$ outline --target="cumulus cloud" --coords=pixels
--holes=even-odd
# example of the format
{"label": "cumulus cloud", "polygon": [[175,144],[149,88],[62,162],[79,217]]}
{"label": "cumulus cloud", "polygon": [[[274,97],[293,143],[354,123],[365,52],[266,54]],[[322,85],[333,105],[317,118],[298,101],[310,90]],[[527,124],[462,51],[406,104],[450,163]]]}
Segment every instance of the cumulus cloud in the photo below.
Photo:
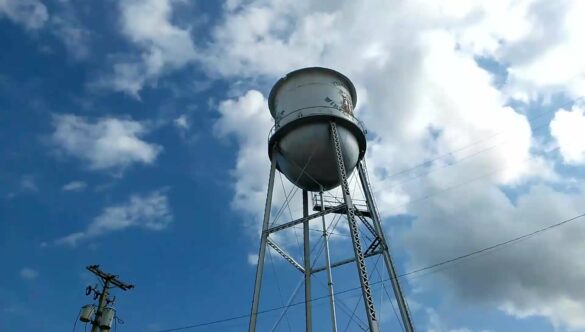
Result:
{"label": "cumulus cloud", "polygon": [[33,280],[37,278],[38,276],[38,272],[35,270],[31,268],[25,267],[20,270],[20,277],[25,280]]}
{"label": "cumulus cloud", "polygon": [[265,147],[267,143],[267,134],[272,126],[270,114],[267,110],[266,100],[260,92],[255,90],[250,90],[244,95],[235,100],[225,100],[218,107],[221,117],[214,127],[215,134],[221,138],[235,137],[239,145],[236,167],[232,173],[235,183],[234,187],[235,197],[232,203],[233,207],[255,215],[261,210],[266,196],[266,180],[268,176],[270,166],[267,160],[267,151]]}
{"label": "cumulus cloud", "polygon": [[46,6],[41,2],[37,0],[0,0],[0,17],[5,16],[11,20],[22,25],[29,30],[34,30],[43,27],[48,20],[49,16]]}
{"label": "cumulus cloud", "polygon": [[[541,192],[557,197],[565,204],[581,196],[575,193],[565,194],[543,186],[518,195],[518,202],[511,200],[501,189],[553,178],[552,161],[534,153],[534,136],[526,116],[510,106],[510,100],[531,101],[546,100],[556,93],[571,98],[585,94],[584,49],[582,40],[584,5],[578,1],[472,1],[454,3],[417,1],[380,1],[368,4],[352,1],[248,1],[244,7],[239,1],[226,1],[221,22],[214,28],[208,46],[196,52],[189,31],[172,24],[172,0],[160,1],[127,1],[120,4],[122,33],[138,48],[140,56],[114,56],[112,74],[101,81],[110,88],[137,96],[143,87],[168,72],[198,61],[211,76],[237,79],[239,86],[232,86],[235,96],[219,104],[220,117],[214,129],[218,138],[235,137],[239,148],[234,171],[234,207],[257,217],[263,205],[268,167],[265,145],[271,123],[264,96],[256,89],[266,86],[290,70],[305,66],[321,65],[341,70],[356,83],[360,97],[358,114],[370,129],[368,164],[383,215],[410,214],[414,216],[413,227],[404,236],[413,264],[432,262],[439,254],[452,255],[510,233],[518,233],[544,222],[544,215],[556,220],[562,213],[535,215],[528,224],[529,206],[547,206]],[[521,269],[533,270],[533,247],[509,256],[507,264],[513,267],[503,276],[513,281],[506,285],[499,278],[481,279],[486,285],[469,283],[447,271],[438,273],[450,290],[465,300],[492,304],[513,315],[542,315],[561,325],[580,326],[583,309],[573,304],[582,300],[580,292],[573,292],[571,279],[558,281],[555,296],[546,293],[547,277],[536,272],[526,277]],[[560,111],[551,124],[551,133],[558,144],[565,163],[582,163],[583,153],[580,145],[566,136],[581,122],[583,112]],[[554,238],[538,252],[554,261],[553,249],[563,244],[570,252],[582,250],[577,242]],[[456,187],[466,189],[465,195],[440,194],[424,200],[424,209],[417,198]],[[496,68],[484,68],[477,59],[490,59]],[[492,262],[477,274],[489,275],[496,263]],[[544,271],[558,268],[547,260],[540,268]],[[400,173],[424,161],[414,172]],[[489,294],[473,293],[478,289],[492,290]],[[480,175],[481,181],[465,184]],[[495,224],[500,232],[492,232]]]}
{"label": "cumulus cloud", "polygon": [[107,207],[103,210],[101,214],[94,218],[85,230],[73,233],[55,240],[55,244],[62,245],[76,246],[80,241],[95,238],[111,232],[122,231],[131,228],[139,228],[154,231],[160,231],[165,229],[171,223],[173,219],[168,202],[168,198],[161,190],[144,195],[132,195],[128,201],[121,204]]}
{"label": "cumulus cloud", "polygon": [[[474,168],[505,167],[505,171],[494,176],[502,183],[511,183],[531,173],[532,167],[530,161],[531,132],[526,118],[505,105],[505,98],[492,84],[491,76],[475,62],[474,58],[459,50],[456,39],[446,31],[437,31],[423,25],[414,29],[399,29],[402,24],[423,24],[403,18],[411,16],[396,14],[396,19],[387,20],[387,12],[414,11],[409,6],[392,4],[379,4],[379,12],[352,2],[340,3],[337,8],[331,4],[313,7],[305,2],[286,2],[284,6],[255,2],[244,8],[227,13],[225,23],[215,29],[215,42],[211,58],[222,62],[223,66],[209,66],[226,76],[255,76],[270,82],[293,68],[318,64],[335,67],[348,74],[357,85],[360,93],[359,113],[376,137],[369,145],[368,160],[376,183],[382,183],[381,188],[392,188],[379,193],[385,215],[403,213],[408,199],[403,187],[394,179],[381,177],[377,174],[392,174],[418,161],[473,143],[477,140],[503,131],[508,134],[498,137],[508,142],[484,154],[490,155],[475,163]],[[351,44],[356,56],[348,60],[344,55],[347,44]],[[289,23],[286,27],[271,23],[280,13],[285,13],[286,20],[278,19],[279,24]],[[265,105],[257,111],[269,119]],[[289,58],[281,55],[300,52]],[[464,158],[466,154],[460,154],[452,159]],[[345,32],[342,39],[338,36],[340,30]],[[423,16],[432,14],[423,10]],[[438,132],[437,137],[433,137],[433,131]],[[402,149],[406,145],[411,147],[407,150]],[[237,52],[238,48],[248,52]],[[387,31],[393,31],[389,38]]]}
{"label": "cumulus cloud", "polygon": [[63,191],[82,191],[87,187],[87,183],[83,181],[73,181],[64,185],[62,188]]}
{"label": "cumulus cloud", "polygon": [[154,83],[162,75],[168,71],[178,69],[192,61],[196,58],[196,51],[188,28],[181,28],[172,23],[173,1],[169,0],[151,0],[145,1],[139,0],[119,1],[121,32],[129,41],[137,47],[140,53],[138,56],[114,57],[113,64],[113,72],[108,76],[103,77],[97,81],[96,85],[127,93],[137,98],[141,89],[148,83]]}
{"label": "cumulus cloud", "polygon": [[[579,213],[578,207],[583,205],[582,188],[566,193],[545,185],[556,178],[553,161],[540,153],[527,116],[513,107],[511,101],[545,101],[557,92],[571,99],[585,93],[583,62],[579,60],[584,49],[579,39],[583,5],[576,1],[472,1],[454,3],[417,1],[380,1],[368,4],[352,1],[249,1],[245,7],[231,1],[225,6],[224,19],[213,31],[213,38],[202,59],[209,72],[238,81],[236,96],[220,103],[216,132],[220,137],[231,136],[237,139],[239,148],[234,171],[234,207],[257,216],[263,207],[268,169],[266,154],[266,136],[271,125],[265,97],[256,89],[269,85],[286,72],[301,67],[319,65],[336,69],[348,75],[357,86],[359,98],[357,113],[369,129],[367,162],[378,202],[384,217],[407,213],[413,217],[412,228],[393,235],[404,240],[394,244],[409,251],[410,267],[423,266],[524,233]],[[571,263],[584,248],[579,240],[582,229],[577,226],[521,245],[499,256],[500,262],[488,257],[467,269],[448,269],[436,272],[445,292],[467,303],[490,305],[518,317],[540,315],[563,327],[583,328],[584,308],[577,304],[585,300],[576,282],[585,275],[585,266]],[[575,110],[558,114],[551,124],[551,133],[562,149],[563,144],[558,132],[575,133],[584,113]],[[582,157],[581,140],[565,138],[564,160],[569,152],[573,162]],[[519,185],[526,185],[527,190],[511,196],[506,195]],[[494,65],[483,65],[478,59],[489,59]],[[552,278],[549,271],[562,271]]]}
{"label": "cumulus cloud", "polygon": [[[585,247],[581,240],[585,233],[582,222],[576,221],[503,250],[465,262],[458,266],[438,271],[436,275],[461,299],[470,303],[488,303],[521,317],[536,315],[548,316],[556,325],[577,328],[585,328],[582,314],[576,314],[584,307],[576,305],[585,299],[585,294],[581,291],[580,282],[585,275],[585,265],[580,263],[578,257]],[[485,182],[467,186],[464,195],[455,193],[437,196],[413,207],[417,219],[410,230],[405,233],[405,244],[412,257],[411,268],[428,265],[484,247],[545,227],[583,213],[582,207],[585,202],[585,196],[559,192],[547,186],[539,185],[534,187],[514,204],[503,192],[489,183]],[[436,278],[433,285],[420,279],[420,284],[436,289]],[[553,278],[549,271],[555,271]]]}
{"label": "cumulus cloud", "polygon": [[88,163],[90,169],[100,170],[111,169],[121,170],[135,163],[152,164],[162,150],[161,146],[143,141],[141,137],[148,131],[144,124],[131,120],[112,118],[103,118],[93,121],[83,117],[72,115],[60,115],[54,117],[55,130],[52,135],[52,139],[57,148],[64,153],[81,159]]}
{"label": "cumulus cloud", "polygon": [[571,111],[562,109],[556,112],[553,119],[550,124],[550,131],[557,143],[563,160],[568,164],[574,164],[576,165],[585,163],[585,109],[580,106],[574,106]]}

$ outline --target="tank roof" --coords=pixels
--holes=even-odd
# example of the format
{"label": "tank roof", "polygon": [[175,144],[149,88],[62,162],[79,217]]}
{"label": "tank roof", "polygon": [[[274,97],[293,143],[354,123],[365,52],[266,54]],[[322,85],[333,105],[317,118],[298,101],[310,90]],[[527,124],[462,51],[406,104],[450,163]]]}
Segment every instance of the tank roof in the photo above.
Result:
{"label": "tank roof", "polygon": [[329,73],[334,75],[341,79],[348,89],[351,95],[352,100],[354,107],[357,103],[357,95],[355,87],[349,78],[337,71],[329,68],[321,67],[306,67],[291,72],[287,74],[276,82],[270,92],[268,102],[269,109],[273,117],[275,116],[275,109],[274,101],[276,94],[278,90],[284,83],[288,78],[310,71],[319,71]]}

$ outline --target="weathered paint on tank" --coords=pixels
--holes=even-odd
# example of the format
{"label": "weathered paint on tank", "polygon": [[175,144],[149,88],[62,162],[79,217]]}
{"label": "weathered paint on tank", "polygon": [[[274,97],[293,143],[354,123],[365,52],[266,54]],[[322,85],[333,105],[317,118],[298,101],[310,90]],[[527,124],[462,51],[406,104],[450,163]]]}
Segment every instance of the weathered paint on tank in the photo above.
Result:
{"label": "weathered paint on tank", "polygon": [[292,183],[301,188],[310,191],[328,190],[340,185],[337,173],[335,153],[330,135],[329,122],[333,120],[337,124],[346,171],[349,176],[365,153],[366,143],[365,135],[353,113],[356,101],[355,87],[347,77],[331,69],[315,67],[298,70],[288,74],[276,83],[269,96],[269,108],[275,120],[274,132],[269,139],[269,152],[277,143],[276,155],[278,168]]}

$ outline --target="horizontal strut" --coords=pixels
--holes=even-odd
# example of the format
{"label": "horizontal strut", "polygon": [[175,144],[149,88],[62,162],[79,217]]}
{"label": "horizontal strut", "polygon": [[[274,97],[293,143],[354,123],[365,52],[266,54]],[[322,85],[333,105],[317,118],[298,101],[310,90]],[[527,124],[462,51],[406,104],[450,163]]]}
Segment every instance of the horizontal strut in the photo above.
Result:
{"label": "horizontal strut", "polygon": [[334,206],[323,211],[318,212],[286,223],[275,226],[264,231],[269,234],[291,227],[295,226],[309,220],[314,219],[339,210],[345,209],[346,204],[339,204],[341,205]]}
{"label": "horizontal strut", "polygon": [[[354,258],[350,258],[336,262],[336,263],[331,264],[331,268],[333,268],[341,266],[350,263],[355,262],[355,256]],[[382,253],[381,249],[367,254],[364,254],[364,258],[371,257]],[[326,270],[325,266],[317,268],[316,268],[312,270],[312,274],[317,273]]]}

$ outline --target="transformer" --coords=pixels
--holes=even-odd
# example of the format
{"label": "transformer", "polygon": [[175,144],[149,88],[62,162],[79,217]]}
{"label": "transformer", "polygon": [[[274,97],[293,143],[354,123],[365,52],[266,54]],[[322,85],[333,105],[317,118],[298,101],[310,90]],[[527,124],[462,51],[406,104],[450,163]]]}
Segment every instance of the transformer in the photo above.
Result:
{"label": "transformer", "polygon": [[86,305],[81,308],[80,316],[79,314],[79,320],[82,322],[86,323],[91,321],[95,312],[96,307],[93,305]]}
{"label": "transformer", "polygon": [[111,307],[107,307],[103,309],[103,310],[100,317],[99,316],[98,322],[100,329],[105,330],[110,330],[112,325],[113,320],[115,317],[115,309]]}

